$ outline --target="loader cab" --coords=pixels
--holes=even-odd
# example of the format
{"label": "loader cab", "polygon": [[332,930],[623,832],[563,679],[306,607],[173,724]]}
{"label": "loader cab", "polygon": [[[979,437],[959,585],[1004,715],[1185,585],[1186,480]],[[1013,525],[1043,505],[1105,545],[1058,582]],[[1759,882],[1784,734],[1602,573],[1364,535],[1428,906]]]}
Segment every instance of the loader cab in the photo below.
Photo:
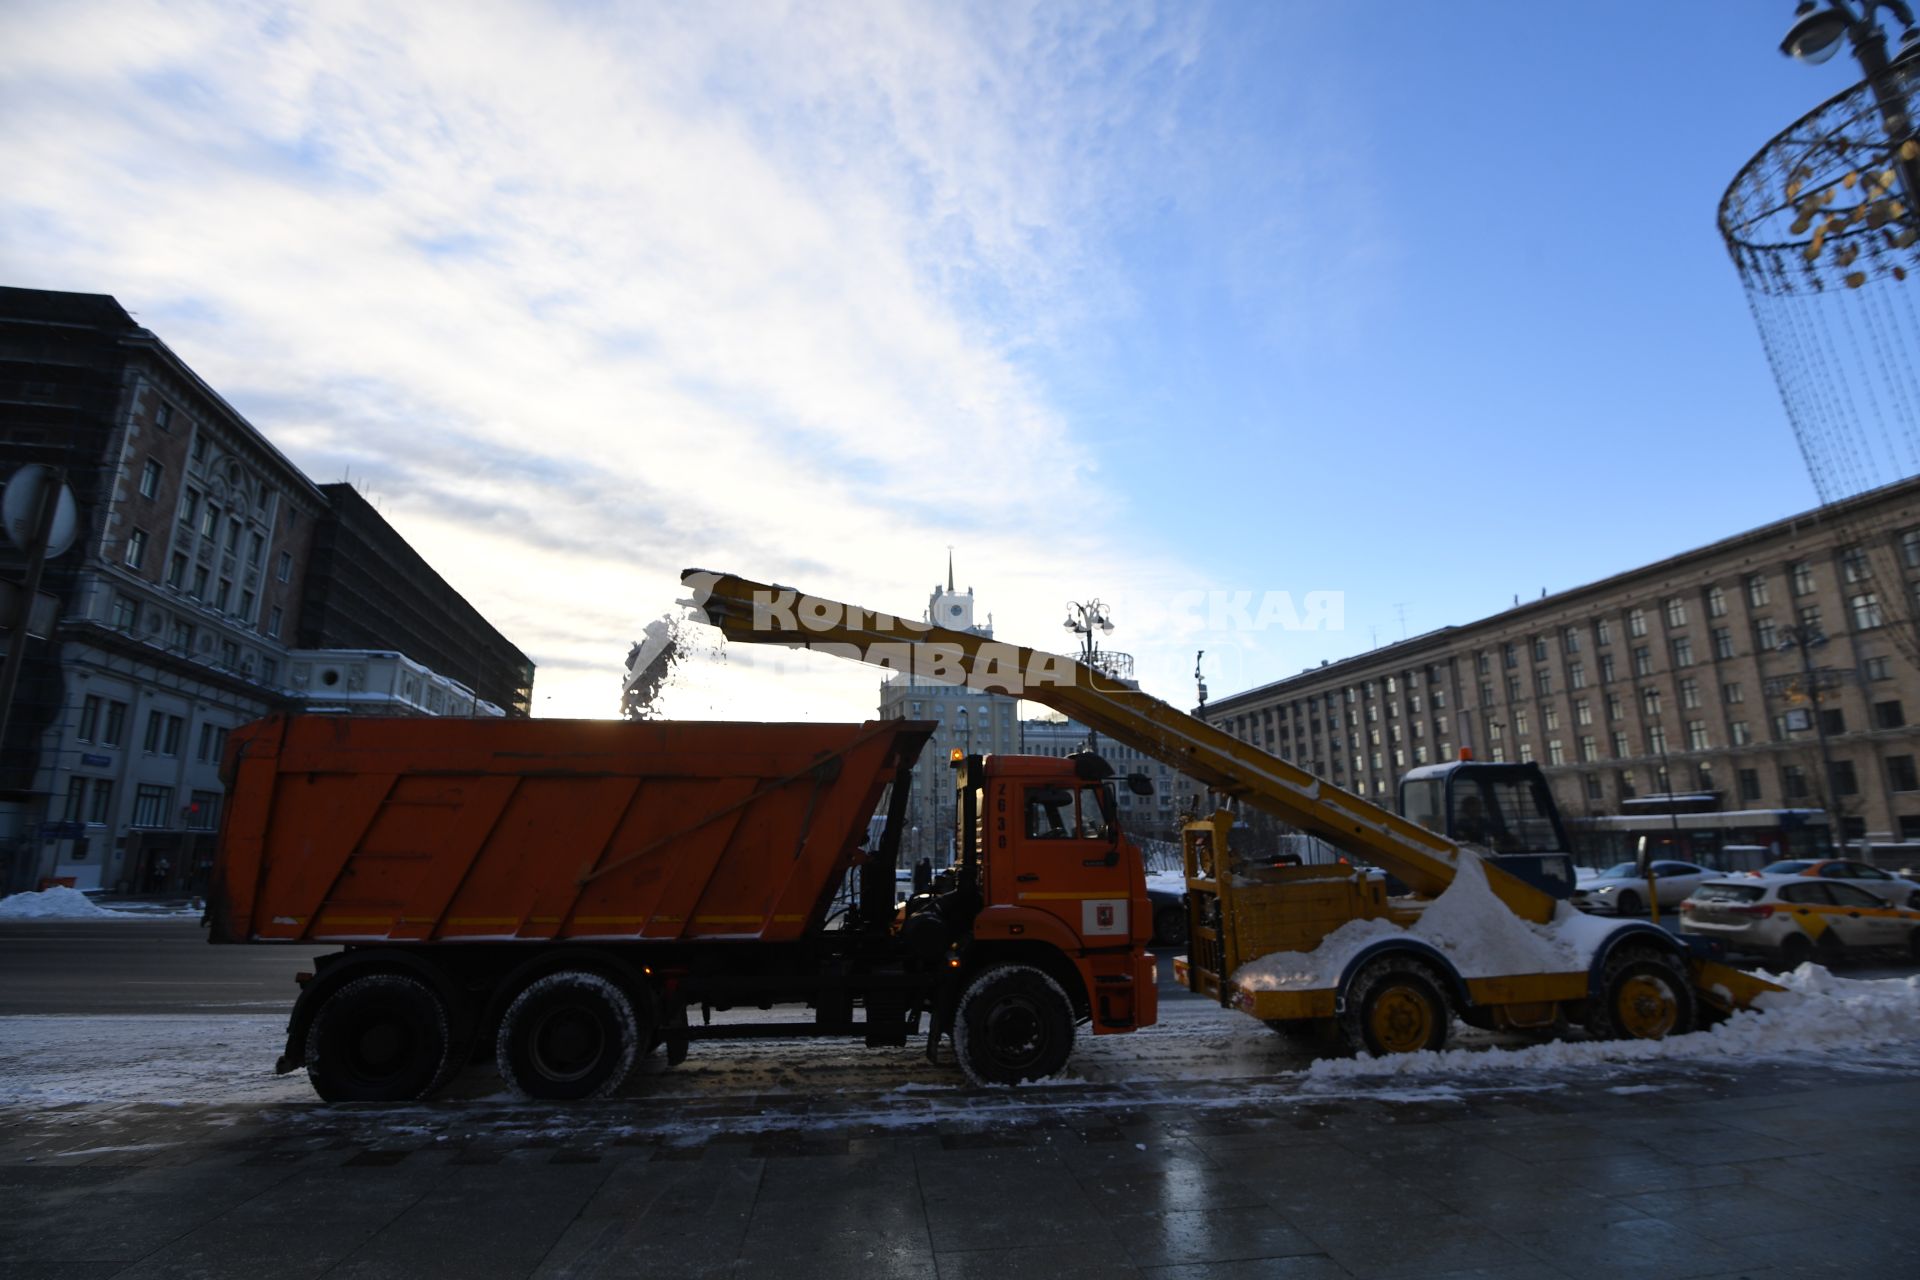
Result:
{"label": "loader cab", "polygon": [[1050,914],[1088,946],[1144,943],[1153,929],[1140,856],[1120,825],[1112,766],[1095,754],[1083,753],[1071,757],[971,756],[956,762],[958,840],[963,867],[975,867],[984,903]]}
{"label": "loader cab", "polygon": [[1485,763],[1465,760],[1413,769],[1400,780],[1400,814],[1416,824],[1489,853],[1503,869],[1559,899],[1570,897],[1574,883],[1571,854],[1549,785],[1538,765],[1530,763]]}

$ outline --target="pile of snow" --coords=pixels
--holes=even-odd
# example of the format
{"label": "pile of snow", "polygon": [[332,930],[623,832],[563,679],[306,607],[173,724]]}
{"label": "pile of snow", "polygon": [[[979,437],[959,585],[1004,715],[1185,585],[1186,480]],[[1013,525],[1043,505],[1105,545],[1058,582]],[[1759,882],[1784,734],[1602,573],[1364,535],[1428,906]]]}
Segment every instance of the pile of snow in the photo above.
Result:
{"label": "pile of snow", "polygon": [[1353,920],[1330,934],[1311,953],[1285,952],[1261,957],[1235,972],[1233,981],[1254,990],[1303,990],[1334,986],[1348,963],[1364,948],[1382,939],[1406,936],[1425,942],[1443,954],[1464,977],[1481,977],[1505,974],[1584,971],[1603,940],[1622,926],[1586,915],[1563,902],[1557,905],[1554,920],[1543,926],[1520,919],[1493,894],[1479,857],[1462,849],[1452,884],[1426,907],[1417,923],[1404,928],[1386,919]]}
{"label": "pile of snow", "polygon": [[1545,1069],[1576,1069],[1608,1064],[1710,1059],[1745,1060],[1818,1056],[1850,1061],[1867,1048],[1920,1045],[1920,974],[1897,979],[1857,980],[1836,977],[1822,966],[1809,963],[1775,980],[1787,990],[1760,995],[1755,1010],[1738,1012],[1711,1030],[1659,1040],[1554,1041],[1517,1049],[1460,1049],[1389,1056],[1318,1060],[1304,1073],[1310,1081],[1332,1081],[1362,1077],[1450,1076]]}
{"label": "pile of snow", "polygon": [[120,914],[100,907],[84,894],[67,886],[54,886],[42,891],[16,894],[0,900],[0,919],[66,920],[112,918]]}

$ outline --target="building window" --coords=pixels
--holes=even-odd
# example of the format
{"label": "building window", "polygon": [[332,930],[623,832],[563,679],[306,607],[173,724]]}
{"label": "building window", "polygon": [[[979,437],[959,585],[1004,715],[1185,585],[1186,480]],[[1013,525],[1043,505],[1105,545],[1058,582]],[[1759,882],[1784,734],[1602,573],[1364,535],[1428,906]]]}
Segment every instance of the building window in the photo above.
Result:
{"label": "building window", "polygon": [[1788,764],[1781,767],[1782,792],[1784,797],[1790,800],[1803,800],[1808,797],[1809,791],[1807,779],[1801,766]]}
{"label": "building window", "polygon": [[1881,729],[1888,729],[1901,727],[1905,724],[1902,704],[1898,699],[1873,703],[1873,716],[1875,727]]}
{"label": "building window", "polygon": [[1902,532],[1900,539],[1901,556],[1907,568],[1920,568],[1920,527]]}
{"label": "building window", "polygon": [[84,697],[76,733],[77,739],[82,742],[92,742],[98,730],[99,718],[104,699],[96,695],[88,695]]}
{"label": "building window", "polygon": [[1819,714],[1822,726],[1825,732],[1830,735],[1844,734],[1846,730],[1844,711],[1839,709],[1822,709]]}
{"label": "building window", "polygon": [[1548,751],[1548,765],[1561,765],[1565,763],[1562,741],[1557,738],[1549,740],[1547,745]]}
{"label": "building window", "polygon": [[1637,795],[1632,770],[1621,770],[1616,772],[1616,785],[1619,796],[1623,799],[1633,798]]}
{"label": "building window", "polygon": [[209,569],[204,566],[197,566],[194,571],[193,584],[188,595],[197,600],[205,599],[209,577]]}
{"label": "building window", "polygon": [[[270,686],[277,686],[277,660],[270,658],[263,658],[261,665],[261,682]],[[1166,767],[1162,764],[1161,768],[1163,775],[1167,772]]]}
{"label": "building window", "polygon": [[1598,774],[1588,773],[1583,776],[1586,797],[1590,802],[1601,802],[1604,798],[1603,784]]}
{"label": "building window", "polygon": [[1514,718],[1515,735],[1524,736],[1530,732],[1530,719],[1525,708],[1521,708],[1516,711]]}
{"label": "building window", "polygon": [[1857,795],[1859,791],[1857,776],[1852,761],[1840,760],[1832,763],[1832,778],[1834,791],[1839,795],[1848,796]]}
{"label": "building window", "polygon": [[1578,737],[1578,747],[1580,754],[1580,759],[1584,762],[1594,762],[1597,758],[1597,743],[1594,735],[1588,734]]}
{"label": "building window", "polygon": [[1730,627],[1714,627],[1711,633],[1711,641],[1713,654],[1716,659],[1729,659],[1735,656]]}
{"label": "building window", "polygon": [[1592,721],[1591,704],[1589,699],[1578,699],[1574,703],[1575,722],[1580,725],[1590,725]]}
{"label": "building window", "polygon": [[1552,674],[1550,669],[1541,668],[1536,670],[1536,690],[1541,695],[1548,695],[1552,693]]}
{"label": "building window", "polygon": [[240,595],[240,600],[238,616],[243,619],[251,618],[253,614],[255,596],[251,590],[243,590]]}
{"label": "building window", "polygon": [[186,826],[191,829],[209,831],[217,829],[219,811],[220,793],[210,791],[194,790],[191,794]]}
{"label": "building window", "polygon": [[1558,707],[1554,705],[1549,704],[1543,706],[1542,714],[1543,722],[1543,728],[1548,731],[1559,730],[1560,722]]}
{"label": "building window", "polygon": [[215,610],[226,611],[232,585],[230,580],[223,577],[218,580],[212,603]]}
{"label": "building window", "polygon": [[280,637],[283,620],[283,611],[281,607],[275,606],[270,609],[266,633],[271,637],[276,638]]}
{"label": "building window", "polygon": [[1864,665],[1867,678],[1871,681],[1881,681],[1891,679],[1892,674],[1891,660],[1886,657],[1867,658]]}
{"label": "building window", "polygon": [[1617,759],[1628,757],[1630,753],[1628,748],[1627,737],[1624,731],[1615,731],[1610,736],[1611,755]]}
{"label": "building window", "polygon": [[1690,637],[1681,636],[1672,641],[1674,667],[1679,668],[1690,667],[1693,663],[1693,654]]}
{"label": "building window", "polygon": [[139,613],[138,603],[130,597],[116,591],[112,598],[110,618],[110,625],[116,629],[132,632],[137,622]]}
{"label": "building window", "polygon": [[[1515,668],[1518,664],[1518,656],[1517,645],[1512,642],[1506,642],[1503,647],[1503,663],[1506,668]],[[1369,695],[1372,687],[1369,685]]]}
{"label": "building window", "polygon": [[1647,635],[1647,625],[1644,610],[1636,608],[1629,612],[1628,619],[1628,628],[1630,637],[1639,638]]}
{"label": "building window", "polygon": [[1519,742],[1518,750],[1519,760],[1523,763],[1530,763],[1534,759],[1531,741],[1523,740]]}
{"label": "building window", "polygon": [[90,794],[90,803],[86,821],[93,825],[105,825],[111,816],[114,783],[111,779],[95,778],[92,783]]}
{"label": "building window", "polygon": [[1722,699],[1725,704],[1737,704],[1743,702],[1743,692],[1742,685],[1738,682],[1729,682],[1722,685]]}
{"label": "building window", "polygon": [[1445,690],[1436,688],[1431,691],[1430,704],[1434,711],[1444,710],[1447,704]]}
{"label": "building window", "polygon": [[1538,662],[1545,662],[1548,657],[1548,643],[1544,637],[1536,636],[1532,640],[1533,661]]}
{"label": "building window", "polygon": [[101,731],[99,741],[102,746],[119,747],[123,742],[128,709],[128,704],[118,700],[109,700],[106,705],[106,716]]}
{"label": "building window", "polygon": [[167,815],[172,806],[173,789],[162,784],[138,784],[133,815],[130,826],[142,828],[159,828],[167,825]]}
{"label": "building window", "polygon": [[189,488],[184,491],[180,512],[180,521],[191,527],[195,524],[198,516],[201,496],[196,490]]}
{"label": "building window", "polygon": [[1887,772],[1891,789],[1898,792],[1909,792],[1920,790],[1920,771],[1916,771],[1915,760],[1912,755],[1888,756],[1886,762]]}
{"label": "building window", "polygon": [[1611,644],[1611,624],[1608,618],[1600,618],[1595,621],[1594,625],[1596,644],[1600,646],[1605,646]]}
{"label": "building window", "polygon": [[1724,590],[1717,585],[1709,589],[1706,596],[1708,617],[1713,618],[1718,618],[1726,616],[1728,608]]}
{"label": "building window", "polygon": [[202,763],[219,763],[229,730],[209,722],[203,723],[196,757]]}
{"label": "building window", "polygon": [[1657,755],[1665,753],[1667,746],[1663,726],[1655,724],[1646,727],[1645,732],[1648,754]]}
{"label": "building window", "polygon": [[188,559],[184,554],[176,552],[172,555],[166,580],[166,585],[177,590],[183,586],[188,565]]}
{"label": "building window", "polygon": [[1701,705],[1698,684],[1696,680],[1690,677],[1681,680],[1678,685],[1678,690],[1682,707],[1689,709],[1696,709]]}
{"label": "building window", "polygon": [[1750,607],[1761,607],[1770,603],[1770,595],[1765,575],[1758,573],[1746,575],[1745,582],[1746,596]]}
{"label": "building window", "polygon": [[1637,675],[1651,675],[1653,671],[1650,655],[1650,646],[1635,646],[1632,653],[1634,670]]}
{"label": "building window", "polygon": [[1564,652],[1569,655],[1581,652],[1581,639],[1579,630],[1574,627],[1565,627],[1562,632],[1562,642]]}
{"label": "building window", "polygon": [[1853,627],[1856,631],[1870,630],[1880,627],[1884,621],[1877,593],[1870,591],[1850,596],[1849,603]]}
{"label": "building window", "polygon": [[1732,745],[1737,746],[1751,745],[1752,740],[1751,730],[1748,722],[1741,720],[1734,720],[1729,723],[1730,739]]}
{"label": "building window", "polygon": [[250,538],[248,560],[250,566],[256,567],[260,565],[264,550],[264,537],[256,531]]}
{"label": "building window", "polygon": [[1646,687],[1639,691],[1643,714],[1650,716],[1658,716],[1661,711],[1661,694],[1659,689],[1652,687]]}
{"label": "building window", "polygon": [[1870,579],[1872,575],[1866,552],[1862,547],[1856,545],[1843,548],[1840,554],[1844,581],[1849,584],[1855,584]]}
{"label": "building window", "polygon": [[1518,702],[1522,697],[1522,684],[1519,676],[1510,676],[1507,680],[1507,696],[1509,702]]}
{"label": "building window", "polygon": [[1815,590],[1814,572],[1811,563],[1803,560],[1795,562],[1789,566],[1789,572],[1792,594],[1798,596],[1810,594]]}
{"label": "building window", "polygon": [[1704,720],[1689,720],[1687,724],[1688,748],[1693,751],[1702,751],[1710,749],[1710,743],[1707,725]]}
{"label": "building window", "polygon": [[202,536],[209,537],[215,536],[219,525],[222,512],[220,506],[209,501],[203,511],[199,531]]}
{"label": "building window", "polygon": [[278,556],[276,566],[276,579],[282,583],[290,581],[292,569],[292,557],[290,553],[283,551]]}
{"label": "building window", "polygon": [[1775,622],[1768,617],[1754,621],[1755,647],[1757,652],[1770,652],[1778,649],[1778,635]]}
{"label": "building window", "polygon": [[1599,660],[1599,677],[1602,683],[1612,682],[1616,676],[1613,654],[1602,654]]}
{"label": "building window", "polygon": [[147,753],[170,757],[178,756],[183,726],[183,717],[154,710],[150,712],[142,749]]}
{"label": "building window", "polygon": [[1610,692],[1605,695],[1606,717],[1609,721],[1620,719],[1623,713],[1623,706],[1621,697],[1616,693]]}
{"label": "building window", "polygon": [[171,647],[184,654],[191,652],[193,630],[190,624],[177,619],[173,624],[171,636]]}
{"label": "building window", "polygon": [[229,521],[225,544],[225,551],[229,554],[236,552],[243,527],[242,522],[237,518]]}
{"label": "building window", "polygon": [[157,496],[163,474],[163,469],[160,463],[150,458],[144,463],[139,484],[139,493],[143,498],[151,499]]}
{"label": "building window", "polygon": [[130,531],[126,543],[124,562],[129,568],[138,569],[142,566],[148,541],[147,531],[136,527]]}
{"label": "building window", "polygon": [[1480,698],[1480,705],[1484,707],[1492,707],[1495,702],[1494,685],[1489,681],[1482,681],[1479,686]]}
{"label": "building window", "polygon": [[154,415],[154,421],[157,428],[163,431],[170,431],[173,415],[173,407],[163,400],[158,403]]}
{"label": "building window", "polygon": [[1667,627],[1672,628],[1684,627],[1687,623],[1687,614],[1684,600],[1678,596],[1666,598],[1663,604],[1664,614]]}
{"label": "building window", "polygon": [[1762,799],[1758,770],[1752,769],[1738,769],[1736,773],[1736,781],[1739,800],[1744,803],[1756,803]]}
{"label": "building window", "polygon": [[1569,687],[1576,690],[1586,687],[1586,681],[1583,662],[1575,661],[1568,664]]}
{"label": "building window", "polygon": [[196,435],[192,447],[192,457],[195,462],[203,462],[207,456],[209,445],[208,437],[203,433]]}
{"label": "building window", "polygon": [[1898,820],[1898,827],[1900,839],[1904,842],[1920,840],[1920,815],[1899,815]]}

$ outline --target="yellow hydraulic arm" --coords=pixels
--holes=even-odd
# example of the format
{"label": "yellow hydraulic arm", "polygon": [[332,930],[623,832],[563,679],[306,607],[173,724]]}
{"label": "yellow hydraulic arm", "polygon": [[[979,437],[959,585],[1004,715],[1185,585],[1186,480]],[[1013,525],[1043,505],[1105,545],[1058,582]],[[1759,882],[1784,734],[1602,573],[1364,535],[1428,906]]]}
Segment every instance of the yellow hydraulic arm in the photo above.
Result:
{"label": "yellow hydraulic arm", "polygon": [[[690,569],[681,575],[708,618],[729,640],[812,648],[932,679],[1017,696],[1048,706],[1213,788],[1321,838],[1396,875],[1417,893],[1435,897],[1451,883],[1459,851],[1456,843],[1338,787],[1070,658],[1005,643],[730,575]],[[1541,924],[1553,918],[1554,899],[1488,862],[1485,871],[1495,893],[1519,916]]]}

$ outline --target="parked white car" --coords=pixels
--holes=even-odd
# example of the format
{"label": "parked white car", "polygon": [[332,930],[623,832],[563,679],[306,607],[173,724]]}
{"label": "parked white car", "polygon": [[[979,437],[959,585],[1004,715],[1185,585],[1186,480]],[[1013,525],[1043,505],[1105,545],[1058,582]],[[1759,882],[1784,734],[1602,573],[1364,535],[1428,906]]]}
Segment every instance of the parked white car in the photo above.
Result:
{"label": "parked white car", "polygon": [[1844,882],[1797,874],[1749,874],[1708,880],[1682,905],[1680,931],[1684,935],[1715,939],[1734,951],[1759,953],[1790,970],[1811,959],[1830,964],[1859,951],[1900,951],[1920,961],[1920,912],[1888,904],[1871,893]]}
{"label": "parked white car", "polygon": [[[1641,875],[1635,862],[1624,862],[1578,881],[1570,900],[1575,907],[1590,912],[1607,912],[1627,916],[1640,914],[1652,899],[1647,879]],[[1650,864],[1662,908],[1679,905],[1704,881],[1722,874],[1694,864],[1667,860],[1657,860]]]}
{"label": "parked white car", "polygon": [[1763,868],[1759,874],[1798,875],[1855,885],[1894,906],[1920,908],[1920,883],[1893,874],[1861,861],[1842,859],[1794,859],[1775,862]]}

